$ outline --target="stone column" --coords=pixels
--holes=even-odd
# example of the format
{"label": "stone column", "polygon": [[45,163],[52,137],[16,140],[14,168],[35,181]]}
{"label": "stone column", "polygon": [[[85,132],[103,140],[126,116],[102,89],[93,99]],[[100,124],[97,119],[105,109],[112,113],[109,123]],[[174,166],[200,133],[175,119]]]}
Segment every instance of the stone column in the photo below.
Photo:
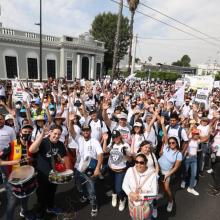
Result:
{"label": "stone column", "polygon": [[89,78],[94,79],[95,79],[95,57],[93,54],[91,57],[91,75],[90,73],[91,77]]}
{"label": "stone column", "polygon": [[80,74],[81,68],[81,58],[80,54],[77,54],[77,69],[76,78],[79,79],[81,78],[81,72]]}

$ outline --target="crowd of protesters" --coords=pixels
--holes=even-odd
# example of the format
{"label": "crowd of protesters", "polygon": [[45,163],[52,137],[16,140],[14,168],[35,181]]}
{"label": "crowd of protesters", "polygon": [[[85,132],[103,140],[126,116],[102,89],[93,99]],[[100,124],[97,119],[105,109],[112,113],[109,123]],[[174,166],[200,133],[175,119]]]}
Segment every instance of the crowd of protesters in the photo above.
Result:
{"label": "crowd of protesters", "polygon": [[[135,220],[142,220],[157,218],[158,198],[167,197],[167,212],[172,212],[174,204],[174,199],[170,185],[175,183],[192,195],[199,196],[197,186],[207,172],[213,176],[213,181],[208,187],[208,196],[220,196],[220,89],[214,89],[210,92],[207,105],[195,102],[196,90],[189,89],[185,90],[183,103],[177,105],[172,97],[176,90],[174,83],[164,82],[151,82],[136,80],[113,80],[107,79],[88,81],[77,79],[73,82],[68,82],[63,79],[59,80],[50,79],[37,89],[32,83],[22,84],[23,94],[23,100],[15,100],[13,88],[10,81],[0,83],[0,181],[7,194],[6,220],[18,219],[14,212],[17,199],[20,203],[20,216],[26,219],[44,219],[46,212],[57,215],[63,211],[55,203],[57,184],[50,180],[51,170],[66,175],[65,170],[72,170],[74,177],[72,183],[77,189],[80,196],[79,202],[83,203],[88,201],[91,205],[91,216],[97,216],[99,208],[96,187],[96,182],[101,179],[109,178],[110,189],[112,193],[112,207],[118,207],[118,211],[123,211],[128,203],[130,217]],[[37,210],[35,214],[28,209],[29,196],[18,197],[13,184],[15,172],[22,174],[22,166],[32,166],[36,172],[36,180]]]}

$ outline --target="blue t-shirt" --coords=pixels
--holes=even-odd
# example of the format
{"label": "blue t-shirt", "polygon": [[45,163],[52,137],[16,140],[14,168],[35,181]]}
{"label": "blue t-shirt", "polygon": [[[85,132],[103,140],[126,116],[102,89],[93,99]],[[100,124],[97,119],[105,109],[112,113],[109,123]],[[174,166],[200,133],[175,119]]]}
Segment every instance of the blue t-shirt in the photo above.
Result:
{"label": "blue t-shirt", "polygon": [[163,153],[161,157],[159,158],[158,162],[160,166],[161,170],[166,171],[170,171],[173,167],[176,161],[179,160],[177,161],[182,161],[182,153],[179,151],[175,151],[168,147],[168,145],[165,145],[163,149]]}

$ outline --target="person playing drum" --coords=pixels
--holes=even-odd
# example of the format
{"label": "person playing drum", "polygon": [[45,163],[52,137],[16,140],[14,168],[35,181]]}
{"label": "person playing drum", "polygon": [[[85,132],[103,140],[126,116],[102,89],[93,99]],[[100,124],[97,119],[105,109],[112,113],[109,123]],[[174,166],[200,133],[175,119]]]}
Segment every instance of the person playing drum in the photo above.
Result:
{"label": "person playing drum", "polygon": [[[18,139],[13,141],[9,144],[9,147],[4,149],[2,152],[2,156],[3,160],[7,160],[7,162],[2,160],[1,164],[4,165],[8,165],[5,173],[8,178],[12,171],[17,169],[21,166],[26,165],[28,164],[30,160],[29,159],[33,156],[29,153],[28,149],[31,144],[31,135],[33,128],[31,125],[27,124],[21,128]],[[14,216],[16,202],[16,198],[13,194],[12,189],[12,187],[8,181],[6,179],[6,182],[7,200],[6,219],[9,220],[13,220],[14,218],[13,214]],[[20,198],[21,205],[20,216],[25,218],[29,220],[34,218],[33,214],[27,209],[28,199],[28,197],[24,198]]]}
{"label": "person playing drum", "polygon": [[63,166],[63,162],[66,158],[66,150],[64,144],[59,140],[62,132],[62,127],[58,125],[54,125],[50,127],[50,133],[49,128],[46,124],[42,131],[42,132],[29,148],[30,153],[36,154],[36,159],[37,165],[36,163],[37,174],[38,186],[37,190],[38,208],[37,219],[43,219],[46,212],[57,215],[63,212],[60,209],[54,206],[54,202],[57,185],[49,181],[49,173],[56,168]]}

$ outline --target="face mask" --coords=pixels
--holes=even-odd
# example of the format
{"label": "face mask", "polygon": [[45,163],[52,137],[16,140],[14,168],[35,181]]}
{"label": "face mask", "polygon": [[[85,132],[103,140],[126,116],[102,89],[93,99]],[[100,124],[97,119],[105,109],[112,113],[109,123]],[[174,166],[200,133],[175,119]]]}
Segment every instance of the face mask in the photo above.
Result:
{"label": "face mask", "polygon": [[21,105],[20,104],[16,104],[15,107],[17,109],[21,109]]}
{"label": "face mask", "polygon": [[202,117],[202,114],[198,114],[198,117]]}
{"label": "face mask", "polygon": [[89,95],[89,99],[92,99],[94,97],[91,95]]}
{"label": "face mask", "polygon": [[31,137],[31,134],[21,134],[21,139],[25,141],[30,141]]}

